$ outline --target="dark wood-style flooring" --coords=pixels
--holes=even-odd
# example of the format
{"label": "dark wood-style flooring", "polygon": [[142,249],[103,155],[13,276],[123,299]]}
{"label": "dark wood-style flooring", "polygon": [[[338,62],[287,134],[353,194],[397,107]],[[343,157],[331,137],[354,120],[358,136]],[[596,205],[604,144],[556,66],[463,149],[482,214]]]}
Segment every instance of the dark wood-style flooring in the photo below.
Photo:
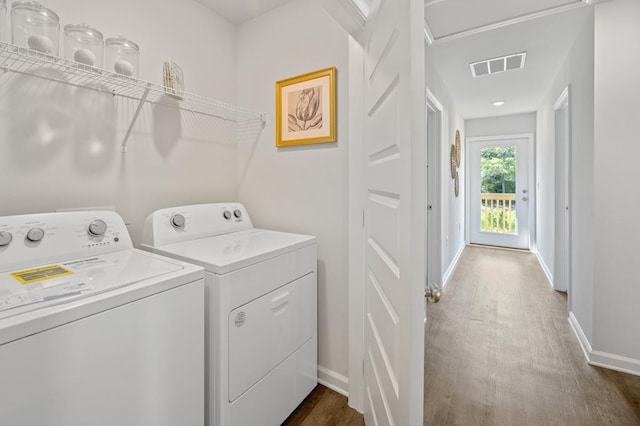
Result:
{"label": "dark wood-style flooring", "polygon": [[363,415],[359,413],[348,405],[346,397],[319,384],[311,393],[285,421],[283,426],[356,426],[364,426],[364,421]]}
{"label": "dark wood-style flooring", "polygon": [[425,425],[640,425],[640,377],[589,366],[567,319],[567,300],[565,295],[552,290],[534,255],[530,253],[478,247],[467,246],[439,304],[429,305],[427,315],[425,366]]}
{"label": "dark wood-style flooring", "polygon": [[[478,247],[467,247],[446,288],[439,304],[429,304],[426,333],[424,425],[499,426],[556,425],[561,426],[640,425],[640,377],[589,366],[567,320],[567,300],[565,295],[552,290],[534,255],[530,253]],[[364,424],[363,416],[348,406],[346,397],[319,385],[286,421],[284,425],[347,426]]]}

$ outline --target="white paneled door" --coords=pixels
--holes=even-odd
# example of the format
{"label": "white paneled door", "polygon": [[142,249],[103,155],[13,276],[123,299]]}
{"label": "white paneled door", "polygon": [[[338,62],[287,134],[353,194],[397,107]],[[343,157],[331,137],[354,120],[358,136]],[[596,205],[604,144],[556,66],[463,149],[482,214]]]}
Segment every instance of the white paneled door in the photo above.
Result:
{"label": "white paneled door", "polygon": [[401,426],[422,424],[423,401],[424,325],[425,310],[423,292],[426,275],[425,229],[426,225],[425,174],[425,125],[426,119],[424,71],[424,49],[422,33],[422,0],[381,0],[374,3],[363,34],[364,63],[364,187],[366,191],[365,212],[365,255],[364,412],[366,425],[394,425]]}

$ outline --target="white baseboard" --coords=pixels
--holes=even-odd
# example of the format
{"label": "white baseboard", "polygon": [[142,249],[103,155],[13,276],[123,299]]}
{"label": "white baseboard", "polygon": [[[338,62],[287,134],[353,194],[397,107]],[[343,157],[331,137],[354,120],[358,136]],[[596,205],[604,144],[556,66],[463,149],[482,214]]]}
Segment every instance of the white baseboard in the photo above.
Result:
{"label": "white baseboard", "polygon": [[587,361],[590,361],[590,355],[592,351],[592,348],[588,340],[576,318],[573,312],[569,312],[569,316],[568,320],[578,340]]}
{"label": "white baseboard", "polygon": [[542,257],[537,249],[534,249],[534,252],[551,286],[553,287],[553,275]]}
{"label": "white baseboard", "polygon": [[348,378],[336,372],[319,365],[318,368],[318,383],[326,387],[347,397],[348,397],[349,382]]}
{"label": "white baseboard", "polygon": [[589,364],[595,366],[602,367],[638,376],[640,376],[640,360],[625,357],[599,351],[592,351],[591,354]]}
{"label": "white baseboard", "polygon": [[442,280],[442,286],[444,287],[447,283],[461,256],[466,246],[466,242],[463,242],[457,252],[450,264],[443,275]]}
{"label": "white baseboard", "polygon": [[593,350],[573,313],[569,313],[569,321],[578,339],[587,360],[590,365],[606,368],[638,376],[640,376],[640,360],[621,356],[600,351]]}

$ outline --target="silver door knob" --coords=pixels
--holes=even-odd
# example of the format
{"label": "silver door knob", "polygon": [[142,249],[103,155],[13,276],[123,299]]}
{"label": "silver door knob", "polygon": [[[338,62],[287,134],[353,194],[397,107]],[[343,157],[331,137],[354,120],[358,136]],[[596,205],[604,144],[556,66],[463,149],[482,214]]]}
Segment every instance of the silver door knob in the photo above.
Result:
{"label": "silver door knob", "polygon": [[429,303],[438,303],[441,297],[441,287],[434,283],[431,283],[425,290],[425,297]]}

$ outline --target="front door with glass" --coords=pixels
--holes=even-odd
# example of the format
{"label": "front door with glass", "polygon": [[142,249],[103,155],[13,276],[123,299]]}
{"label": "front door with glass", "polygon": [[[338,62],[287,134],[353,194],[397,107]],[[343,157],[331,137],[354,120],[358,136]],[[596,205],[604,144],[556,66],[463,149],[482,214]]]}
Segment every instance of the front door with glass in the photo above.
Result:
{"label": "front door with glass", "polygon": [[470,243],[525,249],[530,246],[529,217],[531,203],[530,199],[529,176],[530,166],[529,162],[530,138],[524,135],[511,138],[487,139],[469,139],[470,191]]}

